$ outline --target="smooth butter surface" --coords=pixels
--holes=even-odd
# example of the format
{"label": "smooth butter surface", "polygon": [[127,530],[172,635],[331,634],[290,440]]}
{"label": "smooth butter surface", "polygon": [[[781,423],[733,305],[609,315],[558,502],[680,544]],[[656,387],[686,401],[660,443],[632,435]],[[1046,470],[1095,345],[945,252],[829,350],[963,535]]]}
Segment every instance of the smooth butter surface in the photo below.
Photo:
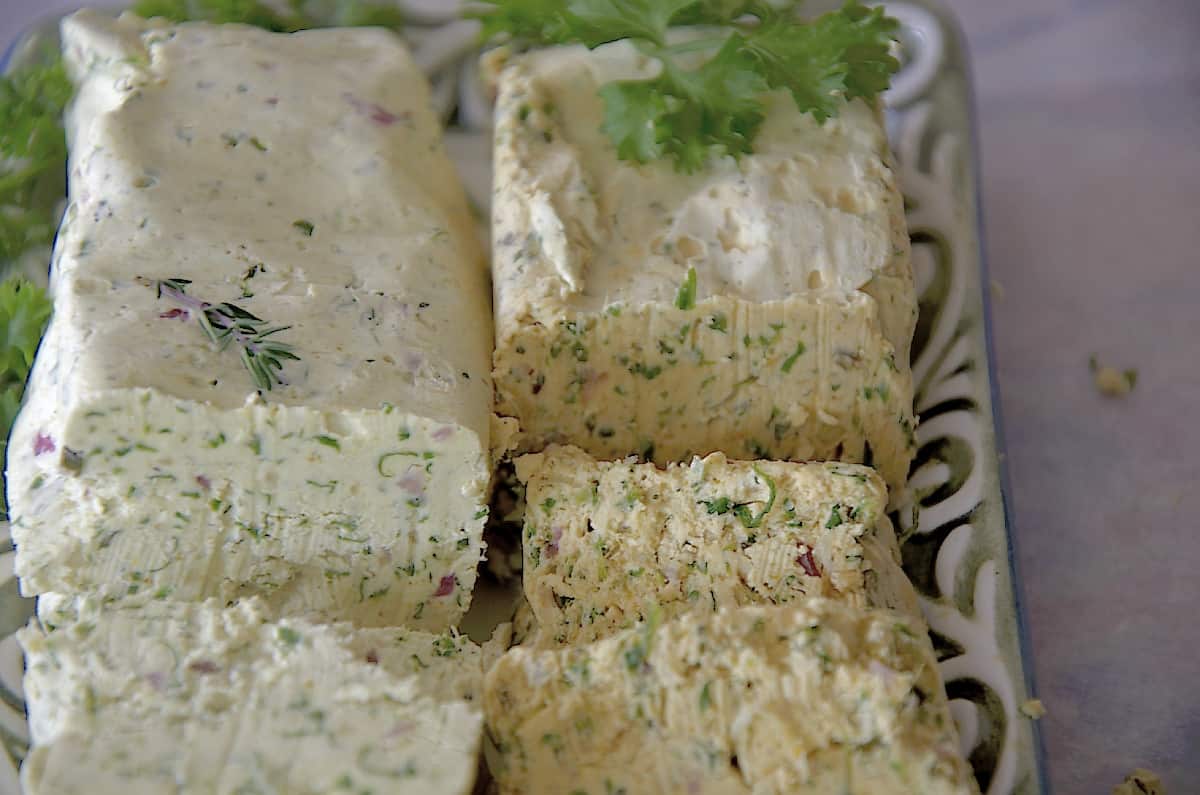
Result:
{"label": "smooth butter surface", "polygon": [[606,636],[641,621],[653,612],[667,619],[690,612],[709,613],[728,606],[782,604],[814,597],[828,597],[856,607],[900,608],[916,626],[921,622],[916,596],[899,565],[899,549],[885,510],[888,493],[876,472],[855,465],[731,461],[719,453],[661,470],[650,464],[596,461],[577,449],[552,447],[543,453],[517,459],[517,474],[526,484],[523,590],[540,629],[539,644],[580,643]]}

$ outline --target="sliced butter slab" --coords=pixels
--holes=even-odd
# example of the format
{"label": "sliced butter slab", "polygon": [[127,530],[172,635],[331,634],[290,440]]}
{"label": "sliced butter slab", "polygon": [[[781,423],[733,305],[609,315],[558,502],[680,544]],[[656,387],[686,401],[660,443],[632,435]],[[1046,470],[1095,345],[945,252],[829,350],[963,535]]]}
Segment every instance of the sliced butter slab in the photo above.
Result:
{"label": "sliced butter slab", "polygon": [[[481,553],[489,462],[491,332],[486,270],[464,196],[444,150],[425,81],[398,37],[379,29],[321,30],[282,36],[243,26],[161,25],[127,15],[117,20],[85,10],[63,22],[64,53],[79,90],[68,117],[70,202],[56,248],[52,281],[54,312],[9,449],[9,496],[23,593],[94,590],[108,595],[147,590],[180,599],[261,595],[276,606],[374,625],[400,624],[439,629],[455,623],[467,608]],[[284,385],[258,390],[233,343],[221,350],[201,329],[197,301],[234,303],[281,330],[270,338],[289,344],[300,360],[283,362]],[[155,290],[156,280],[184,278],[190,303]]]}
{"label": "sliced butter slab", "polygon": [[25,686],[34,745],[21,770],[25,793],[63,795],[283,792],[300,794],[337,792],[470,793],[475,779],[482,731],[480,649],[462,636],[396,629],[355,629],[347,623],[319,624],[297,619],[274,621],[259,599],[223,609],[215,604],[153,602],[129,609],[102,604],[99,600],[60,598],[39,606],[40,620],[18,633],[27,658]]}
{"label": "sliced butter slab", "polygon": [[719,453],[661,469],[650,463],[597,461],[575,447],[550,447],[545,453],[527,455],[517,460],[518,477],[526,483],[523,579],[525,594],[540,632],[538,643],[578,643],[600,638],[643,620],[654,609],[666,617],[751,604],[781,604],[812,597],[828,597],[856,607],[895,607],[920,623],[916,594],[900,567],[899,547],[885,511],[888,491],[875,471],[854,464],[731,461]]}
{"label": "sliced butter slab", "polygon": [[866,795],[976,793],[968,766],[957,753],[957,738],[930,643],[922,628],[890,610],[861,610],[825,599],[780,607],[749,607],[686,617],[656,625],[653,621],[591,644],[552,650],[518,647],[507,652],[485,677],[485,708],[490,736],[497,750],[492,768],[503,793],[661,793],[665,795],[793,795],[817,793]]}
{"label": "sliced butter slab", "polygon": [[604,459],[637,453],[661,463],[720,450],[739,457],[868,461],[880,469],[893,490],[902,486],[914,451],[911,376],[907,362],[917,310],[906,224],[879,109],[854,100],[823,125],[798,112],[787,94],[772,95],[754,155],[716,160],[696,174],[679,173],[666,161],[640,165],[620,160],[601,129],[603,105],[596,88],[609,80],[644,76],[647,62],[621,43],[591,51],[567,46],[497,61],[493,262],[497,349],[493,359],[499,413],[520,420],[522,449],[533,452],[552,442],[572,443]]}

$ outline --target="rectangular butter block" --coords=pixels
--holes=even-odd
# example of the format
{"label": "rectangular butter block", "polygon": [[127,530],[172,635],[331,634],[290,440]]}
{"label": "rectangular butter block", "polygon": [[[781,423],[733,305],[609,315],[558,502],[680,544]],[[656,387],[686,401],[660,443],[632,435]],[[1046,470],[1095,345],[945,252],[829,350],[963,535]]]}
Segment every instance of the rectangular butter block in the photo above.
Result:
{"label": "rectangular butter block", "polygon": [[292,619],[277,622],[253,599],[226,610],[214,604],[154,602],[133,609],[101,604],[97,599],[61,599],[39,606],[40,620],[18,634],[27,656],[26,686],[33,746],[22,767],[24,793],[64,795],[283,792],[300,794],[337,792],[470,793],[476,776],[482,730],[480,649],[462,636],[396,629],[354,629],[348,624],[318,624]]}
{"label": "rectangular butter block", "polygon": [[552,650],[515,647],[486,674],[484,702],[489,734],[497,750],[491,767],[503,793],[667,793],[757,795],[923,793],[927,795],[977,793],[968,765],[959,757],[957,738],[932,649],[922,627],[891,611],[858,609],[819,598],[782,607],[746,607],[709,614],[693,614],[659,625],[653,620],[591,644]]}
{"label": "rectangular butter block", "polygon": [[[157,25],[128,15],[116,20],[86,10],[64,21],[64,49],[79,92],[68,115],[70,203],[56,247],[52,284],[54,312],[9,449],[9,496],[23,593],[95,590],[109,596],[146,590],[179,599],[260,595],[277,607],[375,625],[402,624],[437,629],[456,623],[466,609],[480,559],[490,471],[491,331],[486,268],[461,187],[444,151],[425,80],[398,37],[376,29],[317,30],[282,36],[243,26]],[[214,345],[200,322],[225,301],[259,318],[299,359],[281,359],[280,380],[265,390],[246,367],[237,339]]]}
{"label": "rectangular butter block", "polygon": [[887,607],[901,610],[917,623],[921,621],[916,594],[900,567],[900,552],[885,510],[888,492],[878,474],[865,467],[850,464],[730,461],[720,452],[662,469],[648,463],[597,461],[575,447],[553,447],[517,460],[518,477],[526,483],[523,580],[525,594],[539,629],[539,643],[583,643],[642,621],[652,609],[667,619],[688,612],[710,613],[722,608],[756,604],[783,604],[812,597],[828,597],[856,607]]}
{"label": "rectangular butter block", "polygon": [[550,443],[570,443],[604,459],[636,454],[663,464],[719,450],[738,457],[789,460],[835,459],[876,465],[894,491],[903,485],[914,450],[911,373],[907,361],[918,311],[903,207],[879,110],[856,99],[823,125],[798,111],[787,94],[771,94],[766,119],[751,156],[717,159],[695,174],[678,173],[668,161],[639,164],[620,160],[601,128],[603,105],[596,88],[609,80],[644,76],[645,61],[620,43],[596,49],[557,48],[514,57],[499,67],[496,119],[493,265],[497,347],[493,360],[498,413],[520,420],[523,450],[536,451]]}

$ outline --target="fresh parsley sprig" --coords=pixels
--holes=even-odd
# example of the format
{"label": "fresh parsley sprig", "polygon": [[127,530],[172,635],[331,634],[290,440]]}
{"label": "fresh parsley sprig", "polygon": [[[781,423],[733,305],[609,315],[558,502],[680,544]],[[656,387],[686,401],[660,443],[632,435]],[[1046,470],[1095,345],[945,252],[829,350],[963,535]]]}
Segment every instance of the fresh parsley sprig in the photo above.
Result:
{"label": "fresh parsley sprig", "polygon": [[[643,163],[669,157],[680,171],[695,172],[713,156],[748,154],[766,116],[763,94],[774,89],[787,89],[800,110],[822,121],[836,115],[842,103],[857,98],[871,99],[886,89],[900,62],[890,53],[898,21],[855,0],[848,0],[842,8],[808,21],[797,17],[798,0],[775,5],[763,1],[713,0],[485,0],[493,8],[479,14],[486,37],[504,36],[519,46],[579,42],[591,48],[624,38],[661,65],[657,76],[643,80],[614,81],[599,88],[606,109],[602,128],[613,142],[620,158]],[[695,37],[671,44],[669,30],[680,25],[702,26]],[[702,27],[716,28],[709,36]]]}
{"label": "fresh parsley sprig", "polygon": [[10,262],[32,246],[51,243],[56,228],[55,199],[39,189],[56,168],[65,177],[66,144],[62,124],[62,112],[73,91],[60,58],[49,65],[28,66],[0,77],[0,265]]}
{"label": "fresh parsley sprig", "polygon": [[12,277],[0,284],[0,437],[6,440],[18,409],[28,375],[44,329],[51,313],[51,304],[44,290],[21,277]]}
{"label": "fresh parsley sprig", "polygon": [[[51,303],[43,289],[21,277],[11,277],[0,284],[0,461],[5,457],[8,437],[18,411],[35,354],[51,312]],[[7,518],[3,473],[0,472],[0,518]]]}
{"label": "fresh parsley sprig", "polygon": [[289,32],[320,27],[341,26],[349,27],[376,26],[399,30],[403,25],[403,14],[394,3],[365,0],[290,0],[287,11],[281,11],[258,0],[138,0],[130,9],[143,18],[162,17],[173,22],[198,21],[247,24],[278,32]]}
{"label": "fresh parsley sprig", "polygon": [[240,306],[227,302],[215,304],[187,295],[186,288],[192,281],[180,277],[160,280],[140,280],[155,287],[159,298],[168,298],[180,307],[164,316],[179,317],[175,312],[186,313],[185,319],[193,316],[209,338],[222,352],[235,343],[238,347],[241,360],[258,388],[269,391],[276,385],[284,386],[288,383],[282,374],[283,362],[287,360],[300,361],[291,346],[270,337],[286,330],[291,326],[268,326],[266,322]]}

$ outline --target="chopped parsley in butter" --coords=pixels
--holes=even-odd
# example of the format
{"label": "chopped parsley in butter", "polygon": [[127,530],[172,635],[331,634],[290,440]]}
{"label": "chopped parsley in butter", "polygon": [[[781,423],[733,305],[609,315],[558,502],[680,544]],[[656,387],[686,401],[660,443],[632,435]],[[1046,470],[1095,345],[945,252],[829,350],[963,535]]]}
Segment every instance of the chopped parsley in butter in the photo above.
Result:
{"label": "chopped parsley in butter", "polygon": [[[491,460],[490,324],[486,268],[471,216],[430,106],[428,85],[399,38],[380,29],[328,29],[282,35],[242,26],[176,25],[82,11],[63,23],[64,54],[79,91],[66,121],[71,145],[70,197],[54,258],[54,312],[9,449],[9,494],[22,592],[95,591],[111,597],[149,592],[175,599],[262,597],[278,608],[377,625],[402,624],[438,629],[455,624],[467,609],[481,554]],[[210,341],[212,317],[244,318],[249,313],[296,357],[281,362],[280,382],[261,392],[238,349],[255,341]],[[232,304],[222,315],[202,312],[204,301]]]}
{"label": "chopped parsley in butter", "polygon": [[480,695],[483,666],[481,649],[462,636],[400,629],[355,629],[347,623],[321,624],[297,618],[276,619],[258,599],[225,609],[215,604],[153,602],[131,606],[111,606],[89,598],[42,597],[38,620],[18,634],[27,659],[25,684],[33,746],[21,770],[26,795],[158,794],[178,791],[212,793],[439,793],[466,795],[472,791],[483,726]]}
{"label": "chopped parsley in butter", "polygon": [[521,421],[520,450],[537,451],[549,443],[571,443],[603,459],[636,454],[661,464],[719,451],[738,458],[835,459],[874,464],[894,490],[902,487],[915,449],[909,352],[917,309],[903,207],[878,109],[856,99],[823,125],[797,110],[790,97],[771,95],[767,118],[752,155],[716,160],[694,175],[677,173],[669,162],[622,162],[600,128],[603,106],[595,88],[606,81],[639,75],[636,57],[626,43],[588,51],[578,47],[553,48],[497,61],[498,102],[494,142],[493,267],[497,346],[493,361],[498,413]]}
{"label": "chopped parsley in butter", "polygon": [[711,613],[721,608],[755,604],[782,604],[822,595],[855,606],[897,607],[916,623],[921,622],[916,595],[901,569],[897,541],[885,511],[887,492],[879,475],[867,468],[851,464],[730,461],[720,452],[662,469],[650,463],[596,461],[575,447],[552,447],[517,459],[518,477],[526,483],[527,504],[541,507],[525,512],[523,588],[540,632],[540,644],[579,643],[605,636],[645,619],[651,610],[670,618],[687,612]]}
{"label": "chopped parsley in butter", "polygon": [[933,651],[923,626],[889,610],[860,610],[828,600],[816,599],[781,607],[747,607],[685,616],[671,622],[652,619],[594,643],[547,650],[519,646],[507,652],[485,677],[484,705],[490,737],[497,751],[493,769],[501,793],[662,793],[788,795],[793,793],[966,795],[977,792],[969,766],[962,760]]}

